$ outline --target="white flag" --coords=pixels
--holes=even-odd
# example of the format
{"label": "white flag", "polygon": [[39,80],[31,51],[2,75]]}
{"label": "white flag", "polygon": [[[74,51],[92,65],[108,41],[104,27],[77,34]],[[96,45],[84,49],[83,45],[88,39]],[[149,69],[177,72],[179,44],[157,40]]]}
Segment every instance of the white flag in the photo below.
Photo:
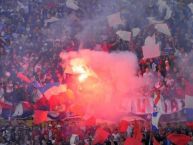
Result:
{"label": "white flag", "polygon": [[79,8],[77,4],[77,1],[73,0],[68,0],[66,1],[66,5],[69,9],[70,8],[74,10],[78,10]]}
{"label": "white flag", "polygon": [[155,25],[155,29],[159,32],[160,32],[169,36],[171,36],[171,33],[167,24],[163,23],[164,24],[157,24]]}
{"label": "white flag", "polygon": [[148,20],[150,24],[152,24],[163,23],[163,21],[159,21],[157,20],[153,17],[147,17]]}
{"label": "white flag", "polygon": [[116,12],[118,13],[115,13],[111,15],[110,15],[107,17],[109,26],[113,27],[120,24],[124,24],[121,18],[120,13],[121,12]]}
{"label": "white flag", "polygon": [[125,31],[117,31],[116,33],[121,39],[126,41],[130,41],[131,37],[131,32]]}
{"label": "white flag", "polygon": [[22,103],[21,103],[17,105],[15,109],[15,112],[13,114],[14,118],[16,116],[21,116],[23,113],[23,107]]}
{"label": "white flag", "polygon": [[141,30],[139,29],[141,28],[133,28],[132,31],[132,36],[135,37],[139,34]]}
{"label": "white flag", "polygon": [[170,7],[168,6],[166,9],[166,14],[164,18],[166,20],[170,19],[172,15],[172,11]]}
{"label": "white flag", "polygon": [[55,22],[59,20],[59,18],[53,17],[51,17],[51,18],[44,21],[46,27],[48,23],[52,23]]}
{"label": "white flag", "polygon": [[159,57],[161,54],[159,44],[156,44],[155,40],[155,36],[149,37],[151,36],[148,36],[145,41],[145,45],[142,47],[144,59],[151,58]]}
{"label": "white flag", "polygon": [[193,14],[193,3],[189,3],[191,4],[188,4],[188,6]]}

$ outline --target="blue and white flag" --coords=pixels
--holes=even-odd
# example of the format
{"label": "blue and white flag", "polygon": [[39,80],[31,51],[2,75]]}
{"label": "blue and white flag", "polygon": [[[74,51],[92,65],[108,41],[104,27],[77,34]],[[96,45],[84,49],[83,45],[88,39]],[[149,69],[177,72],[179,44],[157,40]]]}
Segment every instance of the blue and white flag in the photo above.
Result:
{"label": "blue and white flag", "polygon": [[154,109],[152,115],[152,129],[153,131],[157,131],[158,129],[159,120],[163,111],[162,103],[161,99],[162,101],[162,98],[159,92],[157,92],[154,97],[154,102],[153,100],[154,105]]}

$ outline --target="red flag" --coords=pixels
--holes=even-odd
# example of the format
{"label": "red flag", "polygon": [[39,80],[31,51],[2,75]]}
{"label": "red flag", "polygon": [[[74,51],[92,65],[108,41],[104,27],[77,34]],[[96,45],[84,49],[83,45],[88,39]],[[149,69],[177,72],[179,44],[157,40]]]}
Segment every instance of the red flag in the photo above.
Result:
{"label": "red flag", "polygon": [[191,137],[183,134],[172,134],[174,133],[170,134],[167,136],[167,139],[171,141],[173,143],[177,145],[187,145],[187,144],[191,139]]}
{"label": "red flag", "polygon": [[44,111],[36,110],[34,114],[34,121],[33,119],[34,124],[39,124],[44,122],[47,121],[47,116],[48,112],[46,111]]}
{"label": "red flag", "polygon": [[0,104],[1,108],[7,109],[11,109],[12,107],[12,105],[4,102],[0,101]]}
{"label": "red flag", "polygon": [[101,128],[98,128],[95,133],[94,137],[93,144],[94,145],[98,143],[99,143],[103,144],[106,139],[108,138],[109,134],[108,132]]}
{"label": "red flag", "polygon": [[18,74],[17,72],[17,77],[21,79],[23,81],[27,83],[30,83],[31,81],[28,77],[23,74],[24,73],[19,72]]}
{"label": "red flag", "polygon": [[96,118],[95,117],[91,117],[89,118],[85,121],[85,125],[88,127],[91,127],[96,125]]}
{"label": "red flag", "polygon": [[47,110],[48,109],[50,104],[49,103],[49,102],[45,96],[44,96],[37,101],[36,102],[34,105],[34,109],[39,110],[37,109],[42,110],[46,109]]}
{"label": "red flag", "polygon": [[153,138],[153,145],[160,145],[160,144],[155,138],[154,136]]}
{"label": "red flag", "polygon": [[25,101],[22,103],[24,109],[28,109],[29,110],[33,109],[32,103],[31,105],[29,102]]}
{"label": "red flag", "polygon": [[[49,101],[50,105],[50,110],[54,111],[58,111],[61,109],[59,108],[58,107],[58,106],[65,105],[66,101],[67,103],[67,98],[65,94],[58,94],[60,95],[55,95],[50,97]],[[65,111],[64,108],[61,110]]]}
{"label": "red flag", "polygon": [[193,122],[187,122],[186,124],[189,128],[193,129]]}
{"label": "red flag", "polygon": [[142,144],[138,139],[132,138],[127,138],[125,142],[124,141],[124,145],[141,145]]}
{"label": "red flag", "polygon": [[129,125],[128,121],[122,120],[121,121],[119,125],[119,131],[122,133],[126,132],[128,127],[128,123]]}
{"label": "red flag", "polygon": [[134,123],[134,138],[138,140],[142,140],[142,136],[140,123],[136,121]]}

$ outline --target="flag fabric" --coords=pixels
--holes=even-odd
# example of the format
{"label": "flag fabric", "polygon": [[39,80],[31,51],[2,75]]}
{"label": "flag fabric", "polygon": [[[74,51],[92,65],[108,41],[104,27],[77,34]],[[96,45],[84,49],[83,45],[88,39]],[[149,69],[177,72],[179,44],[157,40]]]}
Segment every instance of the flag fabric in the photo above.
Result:
{"label": "flag fabric", "polygon": [[76,144],[78,140],[78,135],[76,134],[72,134],[70,138],[70,145],[76,145]]}
{"label": "flag fabric", "polygon": [[96,125],[96,118],[95,117],[91,117],[89,118],[85,121],[85,125],[88,127],[92,127]]}
{"label": "flag fabric", "polygon": [[49,111],[50,109],[50,104],[48,100],[44,95],[43,97],[36,101],[34,105],[34,109],[39,110]]}
{"label": "flag fabric", "polygon": [[68,0],[66,1],[66,5],[69,9],[70,8],[74,10],[78,10],[79,8],[78,4],[77,6],[77,1],[73,0]]}
{"label": "flag fabric", "polygon": [[44,122],[47,121],[47,116],[48,112],[47,111],[35,110],[34,117],[33,116],[34,119],[33,120],[34,124],[39,124]]}
{"label": "flag fabric", "polygon": [[95,133],[94,137],[93,144],[94,145],[98,143],[103,144],[108,137],[109,135],[109,133],[102,128],[98,128]]}
{"label": "flag fabric", "polygon": [[127,130],[129,123],[129,122],[125,120],[121,120],[119,124],[119,130],[121,133],[125,133]]}
{"label": "flag fabric", "polygon": [[24,9],[26,13],[29,12],[29,8],[28,5],[25,5],[19,1],[17,1],[18,7],[20,9]]}
{"label": "flag fabric", "polygon": [[66,118],[66,112],[61,112],[53,111],[49,111],[47,116],[48,118],[48,120],[62,120]]}
{"label": "flag fabric", "polygon": [[161,115],[163,112],[162,101],[161,97],[160,92],[156,92],[154,96],[154,109],[152,115],[152,129],[153,131],[157,131],[158,130],[158,126],[159,120],[161,116]]}
{"label": "flag fabric", "polygon": [[27,83],[31,83],[31,80],[26,76],[22,73],[20,72],[18,72],[17,75],[18,78],[23,81]]}
{"label": "flag fabric", "polygon": [[107,18],[109,26],[112,27],[122,24],[123,24],[123,22],[120,15],[120,12],[116,12],[118,13],[115,13],[111,15],[110,14]]}
{"label": "flag fabric", "polygon": [[9,109],[10,109],[14,106],[10,103],[4,102],[5,101],[0,101],[0,108]]}
{"label": "flag fabric", "polygon": [[166,14],[164,18],[166,20],[170,19],[172,15],[172,11],[170,7],[168,5],[166,8]]}
{"label": "flag fabric", "polygon": [[169,28],[167,24],[163,23],[161,24],[157,24],[156,23],[155,28],[157,31],[169,36],[171,36],[171,33]]}
{"label": "flag fabric", "polygon": [[160,145],[160,144],[155,138],[154,136],[153,138],[153,145]]}
{"label": "flag fabric", "polygon": [[141,30],[139,29],[141,28],[133,28],[132,31],[132,36],[135,37],[139,34]]}
{"label": "flag fabric", "polygon": [[151,58],[159,57],[161,54],[159,44],[156,44],[155,37],[156,36],[148,36],[145,40],[145,44],[142,48],[143,54],[144,59]]}
{"label": "flag fabric", "polygon": [[18,104],[17,105],[15,108],[15,110],[12,116],[14,117],[25,118],[30,117],[33,113],[34,110],[33,109],[32,103],[31,105],[29,102],[22,102]]}
{"label": "flag fabric", "polygon": [[170,134],[167,136],[168,141],[169,140],[176,145],[187,145],[188,143],[191,139],[191,137],[183,134],[172,134],[174,133]]}
{"label": "flag fabric", "polygon": [[67,103],[67,98],[65,94],[60,94],[58,95],[54,95],[50,97],[49,101],[50,107],[50,111],[54,111],[63,112],[66,110],[65,104]]}
{"label": "flag fabric", "polygon": [[120,30],[115,33],[121,38],[119,39],[121,39],[125,41],[130,41],[131,37],[131,32],[126,31],[122,31]]}
{"label": "flag fabric", "polygon": [[154,24],[163,23],[163,21],[159,21],[157,20],[153,17],[147,17],[148,20],[150,24]]}
{"label": "flag fabric", "polygon": [[1,116],[2,118],[10,120],[14,111],[14,109],[13,108],[9,109],[5,108],[7,109],[3,108],[2,107]]}
{"label": "flag fabric", "polygon": [[193,3],[189,3],[188,6],[190,9],[193,14]]}
{"label": "flag fabric", "polygon": [[59,18],[53,17],[50,18],[44,21],[44,25],[47,26],[49,22],[50,23],[53,23],[59,20]]}
{"label": "flag fabric", "polygon": [[193,129],[193,122],[186,122],[186,124],[189,128]]}
{"label": "flag fabric", "polygon": [[51,96],[58,95],[61,93],[65,93],[67,89],[65,84],[55,83],[50,83],[45,86],[41,88],[39,88],[40,92],[49,100]]}
{"label": "flag fabric", "polygon": [[132,138],[127,138],[125,142],[124,141],[124,145],[141,145],[142,144],[138,139]]}
{"label": "flag fabric", "polygon": [[41,93],[44,93],[48,90],[53,87],[56,87],[60,85],[60,83],[59,82],[56,82],[52,83],[47,83],[45,86],[41,87],[36,87],[39,89]]}
{"label": "flag fabric", "polygon": [[134,133],[133,137],[137,140],[141,141],[142,140],[142,136],[141,129],[142,128],[140,124],[140,122],[135,120],[134,123]]}
{"label": "flag fabric", "polygon": [[157,131],[158,129],[158,125],[161,114],[160,112],[153,112],[152,115],[152,129],[153,131]]}
{"label": "flag fabric", "polygon": [[188,109],[193,108],[193,83],[189,82],[190,81],[185,81],[185,108],[190,108]]}

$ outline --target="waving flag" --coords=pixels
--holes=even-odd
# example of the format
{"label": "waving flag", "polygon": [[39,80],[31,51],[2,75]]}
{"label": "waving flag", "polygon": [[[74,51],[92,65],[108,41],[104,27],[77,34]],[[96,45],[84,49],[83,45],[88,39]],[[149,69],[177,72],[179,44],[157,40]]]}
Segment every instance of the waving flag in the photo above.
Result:
{"label": "waving flag", "polygon": [[159,57],[161,55],[160,48],[159,44],[156,44],[155,35],[154,36],[150,37],[152,36],[148,36],[145,40],[145,44],[142,48],[143,54],[144,59],[151,58]]}
{"label": "waving flag", "polygon": [[160,143],[155,139],[157,138],[153,137],[153,145],[160,145]]}
{"label": "waving flag", "polygon": [[157,131],[158,129],[158,125],[161,114],[160,112],[153,112],[152,115],[152,129],[153,131]]}
{"label": "waving flag", "polygon": [[21,102],[23,103],[19,103],[15,108],[15,110],[12,116],[14,117],[25,118],[26,118],[32,115],[34,110],[33,111],[33,106],[28,102]]}
{"label": "waving flag", "polygon": [[44,21],[46,27],[49,23],[51,23],[55,22],[59,20],[59,18],[53,17],[51,18],[50,18]]}
{"label": "waving flag", "polygon": [[156,23],[155,28],[157,31],[169,36],[171,36],[171,33],[169,28],[167,24],[163,23],[164,24],[157,24]]}
{"label": "waving flag", "polygon": [[169,140],[176,145],[187,145],[188,143],[191,139],[191,137],[183,134],[169,134],[167,137],[168,141]]}
{"label": "waving flag", "polygon": [[9,109],[11,109],[13,107],[12,104],[2,101],[0,101],[0,108]]}
{"label": "waving flag", "polygon": [[18,74],[17,72],[17,77],[21,80],[27,83],[30,83],[31,81],[28,77],[23,74],[24,73],[19,72]]}
{"label": "waving flag", "polygon": [[88,127],[91,127],[96,125],[96,118],[95,117],[91,117],[89,118],[85,121],[85,125]]}
{"label": "waving flag", "polygon": [[190,9],[193,14],[193,3],[189,3],[188,6]]}
{"label": "waving flag", "polygon": [[127,130],[129,123],[129,122],[125,120],[121,120],[121,121],[119,125],[119,130],[121,133],[125,133]]}
{"label": "waving flag", "polygon": [[0,101],[1,116],[2,117],[5,119],[8,119],[12,116],[13,112],[13,105],[10,103],[2,101]]}
{"label": "waving flag", "polygon": [[55,83],[50,83],[45,86],[41,88],[39,88],[40,92],[49,100],[51,96],[58,95],[61,93],[65,93],[67,89],[65,84]]}
{"label": "waving flag", "polygon": [[158,126],[159,120],[161,116],[162,112],[163,114],[163,109],[162,105],[161,96],[159,90],[155,93],[154,98],[154,110],[152,114],[152,130],[154,131],[158,130]]}
{"label": "waving flag", "polygon": [[125,41],[130,41],[131,37],[131,32],[127,31],[122,31],[120,30],[115,33],[121,38],[119,39],[121,39]]}
{"label": "waving flag", "polygon": [[93,144],[94,145],[98,143],[103,144],[106,139],[108,138],[109,134],[108,132],[101,128],[98,128],[95,133],[94,137]]}
{"label": "waving flag", "polygon": [[34,105],[34,109],[39,110],[49,111],[50,109],[50,104],[48,100],[44,95],[43,97],[37,100]]}
{"label": "waving flag", "polygon": [[120,24],[123,24],[123,19],[122,21],[120,12],[116,12],[118,13],[115,13],[111,15],[110,14],[107,18],[109,26],[112,27],[116,26]]}
{"label": "waving flag", "polygon": [[138,139],[134,138],[127,138],[124,144],[125,145],[141,145],[142,144]]}
{"label": "waving flag", "polygon": [[77,1],[73,0],[68,0],[66,1],[66,5],[69,9],[70,8],[74,10],[78,10],[79,8],[78,3],[77,5]]}
{"label": "waving flag", "polygon": [[186,117],[188,121],[193,121],[193,115],[192,117],[193,109],[193,83],[187,80],[186,82],[185,80],[185,106],[186,110],[185,108],[186,112]]}
{"label": "waving flag", "polygon": [[48,112],[46,111],[36,110],[34,114],[34,124],[39,124],[44,122],[47,121],[47,116]]}

